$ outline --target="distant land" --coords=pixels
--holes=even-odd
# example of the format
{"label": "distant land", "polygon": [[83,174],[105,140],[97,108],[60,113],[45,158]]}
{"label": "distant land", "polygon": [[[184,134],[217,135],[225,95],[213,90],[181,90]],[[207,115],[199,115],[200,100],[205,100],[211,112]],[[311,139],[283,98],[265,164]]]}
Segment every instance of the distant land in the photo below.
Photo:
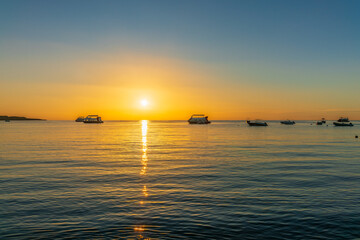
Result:
{"label": "distant land", "polygon": [[46,119],[30,118],[25,117],[13,116],[0,116],[0,121],[11,120],[44,120]]}

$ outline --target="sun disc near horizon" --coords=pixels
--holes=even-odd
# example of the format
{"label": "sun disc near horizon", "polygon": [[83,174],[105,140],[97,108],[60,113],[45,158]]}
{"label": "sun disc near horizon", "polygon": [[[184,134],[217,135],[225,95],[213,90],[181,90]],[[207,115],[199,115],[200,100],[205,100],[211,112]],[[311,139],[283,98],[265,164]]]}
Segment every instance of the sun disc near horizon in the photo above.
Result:
{"label": "sun disc near horizon", "polygon": [[147,99],[142,99],[140,102],[140,103],[142,107],[146,107],[150,104],[149,103]]}

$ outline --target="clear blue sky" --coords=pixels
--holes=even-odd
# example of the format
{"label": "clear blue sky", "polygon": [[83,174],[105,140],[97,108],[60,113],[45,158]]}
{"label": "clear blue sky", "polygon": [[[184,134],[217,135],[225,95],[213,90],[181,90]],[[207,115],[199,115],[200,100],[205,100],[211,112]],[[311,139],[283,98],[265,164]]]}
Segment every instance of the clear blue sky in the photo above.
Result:
{"label": "clear blue sky", "polygon": [[[60,62],[68,59],[91,58],[111,53],[132,50],[187,61],[214,69],[219,74],[218,81],[225,85],[242,81],[258,86],[281,87],[285,91],[295,88],[305,91],[312,89],[325,89],[324,97],[328,102],[332,96],[339,99],[335,107],[333,102],[328,106],[322,105],[322,110],[342,107],[355,112],[360,111],[353,103],[360,100],[356,93],[359,88],[360,64],[360,1],[332,1],[328,0],[306,1],[263,1],[259,0],[237,1],[190,0],[186,1],[133,1],[93,1],[89,0],[77,1],[35,1],[1,0],[0,8],[0,61],[3,65],[0,69],[0,82],[27,80],[13,75],[9,69],[21,68],[30,61],[24,63],[24,59],[36,59],[45,66],[49,62]],[[237,75],[247,76],[249,80],[238,80]],[[39,78],[31,81],[59,81]],[[53,44],[64,47],[60,50],[54,49]],[[318,100],[315,95],[309,95],[314,101]]]}

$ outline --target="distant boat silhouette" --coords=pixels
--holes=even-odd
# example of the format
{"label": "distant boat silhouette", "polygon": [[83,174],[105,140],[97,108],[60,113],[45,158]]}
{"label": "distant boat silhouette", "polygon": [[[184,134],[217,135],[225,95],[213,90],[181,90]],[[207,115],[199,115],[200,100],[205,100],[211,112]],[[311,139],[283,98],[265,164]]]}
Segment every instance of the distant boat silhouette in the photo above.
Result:
{"label": "distant boat silhouette", "polygon": [[203,114],[193,114],[189,120],[188,121],[189,124],[208,124],[212,123],[208,120],[208,116],[206,116]]}
{"label": "distant boat silhouette", "polygon": [[353,125],[349,120],[346,116],[346,118],[344,117],[340,117],[337,122],[333,122],[334,125],[337,126],[353,126]]}
{"label": "distant boat silhouette", "polygon": [[83,122],[86,123],[102,123],[104,122],[100,119],[102,118],[97,115],[88,115],[84,120]]}
{"label": "distant boat silhouette", "polygon": [[259,120],[251,121],[247,120],[249,121],[246,121],[249,126],[268,126],[268,124],[264,121]]}
{"label": "distant boat silhouette", "polygon": [[285,120],[287,121],[282,121],[279,123],[286,125],[294,125],[295,123],[295,121]]}

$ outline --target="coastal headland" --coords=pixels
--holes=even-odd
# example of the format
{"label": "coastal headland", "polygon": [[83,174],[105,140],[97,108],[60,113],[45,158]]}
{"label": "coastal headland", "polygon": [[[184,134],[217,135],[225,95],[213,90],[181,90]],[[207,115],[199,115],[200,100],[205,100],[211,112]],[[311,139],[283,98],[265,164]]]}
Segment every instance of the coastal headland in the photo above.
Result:
{"label": "coastal headland", "polygon": [[13,120],[40,120],[45,121],[46,119],[30,118],[25,117],[13,116],[0,116],[0,121]]}

